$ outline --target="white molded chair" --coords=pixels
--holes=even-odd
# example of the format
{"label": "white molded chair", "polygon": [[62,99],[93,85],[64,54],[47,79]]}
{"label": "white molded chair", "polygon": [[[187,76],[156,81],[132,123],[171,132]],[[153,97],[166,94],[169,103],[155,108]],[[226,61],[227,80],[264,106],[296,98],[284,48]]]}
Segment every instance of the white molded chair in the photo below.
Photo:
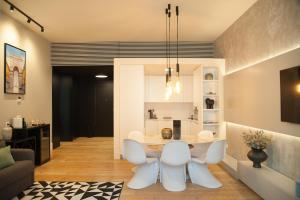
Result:
{"label": "white molded chair", "polygon": [[190,151],[188,145],[188,144],[183,141],[171,141],[164,146],[161,157],[160,162],[160,181],[161,181],[164,188],[169,191],[184,191],[186,188],[186,165],[191,159]]}
{"label": "white molded chair", "polygon": [[[131,131],[128,135],[128,139],[130,139],[134,140],[138,142],[140,142],[144,141],[144,134],[140,131]],[[160,156],[160,152],[149,148],[147,145],[141,145],[143,146],[146,153],[146,156],[149,157],[159,158]]]}
{"label": "white molded chair", "polygon": [[[211,143],[203,143],[201,144],[197,144],[193,146],[195,147],[191,149],[191,156],[194,157],[200,157],[205,156],[206,151],[207,153],[208,148]],[[213,138],[214,136],[212,131],[210,130],[204,130],[200,131],[197,135],[199,137],[209,137]]]}
{"label": "white molded chair", "polygon": [[202,137],[200,136],[210,137],[214,137],[213,132],[210,130],[203,130],[199,132],[198,135],[198,136]]}
{"label": "white molded chair", "polygon": [[192,158],[191,162],[189,162],[188,167],[189,176],[190,176],[192,183],[208,188],[217,188],[222,187],[222,185],[210,172],[208,168],[207,164],[216,164],[223,160],[223,159],[225,155],[225,147],[226,141],[224,140],[220,140],[213,142],[209,147],[205,157],[199,158]]}
{"label": "white molded chair", "polygon": [[125,139],[124,142],[124,155],[127,160],[131,163],[137,165],[137,166],[134,172],[135,173],[134,175],[128,183],[127,186],[132,189],[141,189],[149,186],[156,183],[157,181],[159,170],[159,162],[157,158],[146,158],[146,155],[143,147],[141,144],[134,140],[129,139]]}

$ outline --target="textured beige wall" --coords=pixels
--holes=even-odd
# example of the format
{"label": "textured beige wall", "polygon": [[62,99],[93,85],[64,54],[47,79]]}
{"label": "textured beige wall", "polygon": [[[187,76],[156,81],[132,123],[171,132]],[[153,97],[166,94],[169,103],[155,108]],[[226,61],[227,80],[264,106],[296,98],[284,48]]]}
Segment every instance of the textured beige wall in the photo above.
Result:
{"label": "textured beige wall", "polygon": [[249,149],[244,143],[242,137],[242,133],[257,128],[267,130],[266,133],[272,135],[272,144],[267,150],[269,158],[266,164],[270,167],[278,171],[295,180],[300,178],[300,124],[281,122],[280,115],[280,70],[300,65],[300,48],[273,58],[245,69],[226,76],[224,80],[224,86],[225,94],[224,98],[225,106],[225,121],[234,123],[227,123],[227,134],[228,148],[227,153],[238,160],[242,160],[247,159],[246,155]]}
{"label": "textured beige wall", "polygon": [[300,124],[281,122],[280,90],[280,70],[300,65],[300,48],[273,58],[243,70],[225,76],[224,81],[224,93],[225,121],[251,126],[272,131],[300,137]]}
{"label": "textured beige wall", "polygon": [[[0,11],[0,129],[2,129],[4,122],[19,114],[23,115],[27,120],[38,119],[51,124],[52,118],[51,111],[52,103],[52,72],[50,62],[50,46],[49,42],[19,23],[14,20]],[[26,74],[26,94],[21,96],[23,100],[20,105],[17,102],[18,95],[4,94],[4,43],[8,43],[25,50],[27,55]]]}
{"label": "textured beige wall", "polygon": [[300,47],[300,0],[259,0],[246,12],[232,25],[215,41],[216,51],[216,57],[226,58],[226,72],[230,72],[244,66],[251,65],[251,64],[273,56],[288,50]]}
{"label": "textured beige wall", "polygon": [[221,57],[226,59],[226,75],[224,81],[225,120],[232,123],[227,123],[227,128],[228,154],[239,160],[247,159],[246,155],[249,149],[244,143],[242,139],[242,133],[247,132],[251,129],[265,129],[267,134],[271,134],[273,137],[272,145],[267,149],[269,158],[266,164],[276,170],[295,180],[300,178],[300,125],[296,124],[280,122],[280,78],[279,71],[282,69],[300,65],[300,0],[259,0],[215,41],[216,51],[216,56]]}

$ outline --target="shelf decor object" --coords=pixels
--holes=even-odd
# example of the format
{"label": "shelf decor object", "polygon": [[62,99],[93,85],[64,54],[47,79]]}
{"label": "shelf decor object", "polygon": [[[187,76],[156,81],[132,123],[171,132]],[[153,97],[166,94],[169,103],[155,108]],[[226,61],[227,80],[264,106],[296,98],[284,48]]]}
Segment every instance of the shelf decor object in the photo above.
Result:
{"label": "shelf decor object", "polygon": [[172,129],[170,128],[164,128],[161,130],[162,138],[165,139],[171,139],[172,137]]}
{"label": "shelf decor object", "polygon": [[271,137],[266,135],[265,135],[263,130],[258,130],[253,133],[250,129],[250,132],[248,133],[243,133],[243,138],[247,146],[248,146],[252,149],[248,152],[247,156],[253,163],[253,167],[256,168],[261,168],[261,163],[267,160],[268,157],[266,153],[263,151],[271,141]]}
{"label": "shelf decor object", "polygon": [[214,78],[213,74],[211,73],[206,73],[205,76],[205,80],[213,80]]}
{"label": "shelf decor object", "polygon": [[214,105],[215,101],[213,99],[207,98],[206,97],[205,101],[207,109],[214,109]]}
{"label": "shelf decor object", "polygon": [[26,52],[23,50],[6,43],[4,45],[5,50],[4,63],[5,74],[4,77],[4,92],[8,94],[25,94],[26,82]]}

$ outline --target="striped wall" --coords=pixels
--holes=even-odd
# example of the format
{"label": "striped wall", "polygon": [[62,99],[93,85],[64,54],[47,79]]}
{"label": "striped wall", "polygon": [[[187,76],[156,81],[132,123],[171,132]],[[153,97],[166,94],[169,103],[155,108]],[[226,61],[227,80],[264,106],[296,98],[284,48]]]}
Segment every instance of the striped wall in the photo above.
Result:
{"label": "striped wall", "polygon": [[[52,43],[51,48],[51,58],[52,66],[66,66],[105,65],[113,65],[113,58],[152,58],[165,57],[166,52],[165,49],[166,49],[165,42],[103,42],[101,43]],[[214,57],[214,44],[209,42],[204,43],[202,42],[179,42],[179,57],[184,58],[210,58]],[[171,57],[176,57],[176,43],[171,43]]]}

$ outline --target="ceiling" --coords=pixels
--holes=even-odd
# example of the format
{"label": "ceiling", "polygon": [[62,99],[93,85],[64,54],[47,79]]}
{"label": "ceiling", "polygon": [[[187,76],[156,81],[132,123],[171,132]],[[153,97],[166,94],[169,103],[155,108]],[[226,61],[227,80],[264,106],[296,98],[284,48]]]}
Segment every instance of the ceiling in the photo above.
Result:
{"label": "ceiling", "polygon": [[[145,75],[163,76],[165,75],[166,65],[164,64],[145,64],[144,67],[144,71]],[[180,67],[180,75],[193,75],[193,72],[201,65],[197,64],[181,64]],[[172,73],[175,73],[175,71],[174,71],[176,68],[175,64],[173,65],[171,65],[172,71]]]}
{"label": "ceiling", "polygon": [[[10,0],[14,4],[45,27],[45,33],[40,33],[39,29],[32,24],[27,24],[25,18],[16,12],[10,14],[8,5],[1,0],[1,8],[7,13],[22,23],[36,31],[51,42],[89,42],[112,41],[165,41],[165,19],[164,8],[171,2],[174,12],[174,5],[180,5],[180,41],[213,41],[220,35],[250,7],[257,1],[255,0],[109,0],[21,0]],[[171,21],[175,33],[175,16]]]}

